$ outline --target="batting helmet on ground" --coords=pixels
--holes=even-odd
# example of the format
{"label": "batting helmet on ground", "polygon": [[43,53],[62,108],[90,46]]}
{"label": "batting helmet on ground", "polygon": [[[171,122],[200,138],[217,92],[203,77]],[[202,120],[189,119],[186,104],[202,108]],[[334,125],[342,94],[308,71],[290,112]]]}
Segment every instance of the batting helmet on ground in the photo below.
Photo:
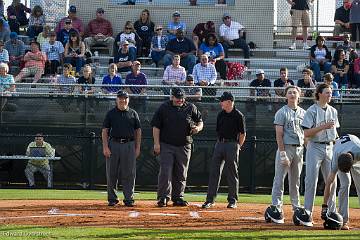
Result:
{"label": "batting helmet on ground", "polygon": [[330,212],[332,213],[327,214],[327,217],[324,223],[323,222],[324,228],[325,229],[340,230],[343,225],[343,218],[340,214],[335,212]]}
{"label": "batting helmet on ground", "polygon": [[279,224],[283,224],[284,222],[283,214],[281,210],[275,206],[271,205],[266,210],[264,215],[265,219],[265,221],[269,223],[272,222]]}
{"label": "batting helmet on ground", "polygon": [[311,215],[303,208],[298,207],[298,208],[295,209],[293,216],[293,223],[297,226],[301,225],[309,227],[311,227],[313,226],[312,219]]}

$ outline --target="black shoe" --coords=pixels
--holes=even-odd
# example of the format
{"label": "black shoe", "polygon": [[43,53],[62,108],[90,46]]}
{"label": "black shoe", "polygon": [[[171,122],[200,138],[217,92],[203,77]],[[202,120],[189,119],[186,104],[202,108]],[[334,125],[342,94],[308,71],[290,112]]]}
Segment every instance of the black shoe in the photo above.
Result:
{"label": "black shoe", "polygon": [[227,206],[227,208],[229,208],[233,209],[237,208],[237,206],[236,202],[229,202]]}
{"label": "black shoe", "polygon": [[180,199],[173,200],[173,206],[182,206],[182,207],[190,205],[188,203],[188,202],[180,198]]}
{"label": "black shoe", "polygon": [[168,199],[166,198],[160,198],[157,203],[158,207],[166,207],[167,205]]}
{"label": "black shoe", "polygon": [[135,205],[135,201],[133,200],[123,200],[124,205],[127,207],[134,207]]}
{"label": "black shoe", "polygon": [[215,203],[214,202],[206,201],[202,206],[202,208],[206,209],[211,207],[215,205]]}
{"label": "black shoe", "polygon": [[108,202],[108,206],[114,206],[119,203],[119,200],[114,200],[116,201],[110,201]]}

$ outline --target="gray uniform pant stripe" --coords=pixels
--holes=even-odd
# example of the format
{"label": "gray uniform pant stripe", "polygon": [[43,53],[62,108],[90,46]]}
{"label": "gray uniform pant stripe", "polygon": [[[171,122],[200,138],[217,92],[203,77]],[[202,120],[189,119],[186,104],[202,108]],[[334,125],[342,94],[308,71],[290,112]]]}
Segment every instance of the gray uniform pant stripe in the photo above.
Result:
{"label": "gray uniform pant stripe", "polygon": [[214,149],[211,168],[210,170],[209,183],[206,201],[212,202],[215,200],[221,179],[221,175],[224,167],[225,167],[225,172],[227,179],[228,187],[228,201],[237,201],[238,199],[239,182],[238,169],[239,149],[239,145],[235,142],[221,143],[217,142]]}
{"label": "gray uniform pant stripe", "polygon": [[136,172],[135,144],[134,141],[122,144],[110,140],[109,145],[111,151],[111,155],[109,159],[106,159],[107,186],[108,201],[113,201],[117,199],[117,196],[115,191],[119,180],[119,174],[121,177],[121,182],[123,189],[124,200],[132,200],[133,198],[135,184]]}
{"label": "gray uniform pant stripe", "polygon": [[[331,161],[333,153],[333,145],[329,145],[314,143],[310,141],[307,146],[306,159],[306,164],[305,187],[305,199],[304,206],[306,210],[312,212],[316,193],[316,188],[318,181],[319,170],[321,166],[321,171],[325,182],[326,181],[331,169]],[[331,197],[328,202],[329,211],[334,212],[336,211],[336,199],[334,193],[336,187],[336,182],[331,189]]]}
{"label": "gray uniform pant stripe", "polygon": [[158,177],[158,198],[173,198],[171,199],[183,198],[186,185],[187,173],[191,155],[191,146],[190,144],[183,146],[176,146],[160,142],[160,158],[159,162],[160,166],[160,169]]}
{"label": "gray uniform pant stripe", "polygon": [[52,177],[51,170],[49,165],[39,166],[34,165],[30,163],[28,163],[26,168],[25,169],[25,176],[27,177],[29,184],[29,186],[34,186],[35,184],[34,177],[34,173],[38,171],[40,171],[46,180],[47,182],[47,187],[52,187]]}
{"label": "gray uniform pant stripe", "polygon": [[272,193],[272,205],[282,208],[283,204],[284,181],[286,174],[288,175],[289,191],[290,198],[293,209],[300,206],[299,188],[300,184],[300,175],[302,170],[303,162],[303,147],[298,147],[287,145],[285,145],[285,150],[290,161],[291,162],[290,166],[284,166],[280,161],[280,156],[279,149],[276,153],[275,164],[275,174],[273,182]]}
{"label": "gray uniform pant stripe", "polygon": [[339,212],[343,217],[344,222],[348,222],[349,220],[349,194],[351,182],[351,177],[353,178],[360,204],[360,163],[358,163],[353,165],[351,169],[351,174],[338,171],[338,175],[340,182],[340,186],[338,194],[339,208]]}

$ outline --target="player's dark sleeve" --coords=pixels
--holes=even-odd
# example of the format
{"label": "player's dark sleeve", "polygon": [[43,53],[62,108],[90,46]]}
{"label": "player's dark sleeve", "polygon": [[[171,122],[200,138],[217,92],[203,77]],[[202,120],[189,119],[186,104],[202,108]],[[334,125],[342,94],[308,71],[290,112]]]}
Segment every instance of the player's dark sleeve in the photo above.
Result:
{"label": "player's dark sleeve", "polygon": [[246,132],[246,123],[244,115],[240,112],[237,113],[239,113],[238,116],[238,120],[239,126],[238,124],[239,131],[241,134],[245,134]]}

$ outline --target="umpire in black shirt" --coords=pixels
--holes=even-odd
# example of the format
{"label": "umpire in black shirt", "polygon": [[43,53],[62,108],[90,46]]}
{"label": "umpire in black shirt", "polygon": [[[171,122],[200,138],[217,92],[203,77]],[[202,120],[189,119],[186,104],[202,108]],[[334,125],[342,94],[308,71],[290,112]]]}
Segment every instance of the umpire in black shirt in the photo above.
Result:
{"label": "umpire in black shirt", "polygon": [[134,206],[134,200],[133,198],[136,174],[136,159],[140,154],[141,134],[140,121],[136,111],[128,107],[129,101],[128,93],[124,91],[118,91],[116,101],[116,106],[108,112],[103,123],[102,135],[103,151],[106,161],[107,186],[108,200],[108,206],[115,206],[119,201],[115,192],[117,185],[119,174],[121,174],[121,183],[123,187],[124,201],[125,206],[131,207]]}
{"label": "umpire in black shirt", "polygon": [[185,101],[185,95],[183,89],[173,87],[172,92],[171,100],[163,103],[155,113],[152,120],[154,144],[154,152],[156,155],[160,154],[160,169],[158,179],[158,206],[163,207],[167,206],[170,196],[174,206],[186,206],[189,204],[183,199],[186,183],[187,174],[191,153],[192,135],[201,131],[203,127],[203,123],[201,115],[194,104]]}
{"label": "umpire in black shirt", "polygon": [[210,171],[209,183],[206,201],[202,206],[202,208],[210,208],[214,203],[220,183],[222,170],[225,167],[228,185],[229,185],[228,191],[228,208],[236,208],[237,206],[239,184],[238,167],[239,151],[245,140],[246,134],[245,119],[242,113],[234,107],[234,96],[229,92],[224,92],[220,99],[220,103],[222,110],[217,117],[216,129],[218,137],[213,154],[212,165]]}

